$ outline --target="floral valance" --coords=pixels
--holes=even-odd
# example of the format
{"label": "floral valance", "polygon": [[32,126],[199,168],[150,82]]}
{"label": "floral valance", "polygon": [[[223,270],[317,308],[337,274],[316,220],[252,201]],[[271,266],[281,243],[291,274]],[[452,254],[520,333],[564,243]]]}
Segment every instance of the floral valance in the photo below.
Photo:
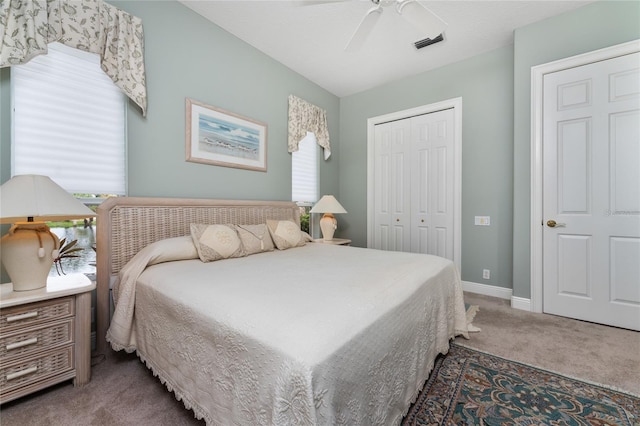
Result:
{"label": "floral valance", "polygon": [[324,149],[324,157],[326,161],[331,155],[329,136],[326,115],[326,111],[304,100],[291,94],[288,99],[289,104],[288,119],[288,152],[293,152],[298,150],[299,142],[306,136],[307,132],[313,132],[319,145]]}
{"label": "floral valance", "polygon": [[101,67],[117,86],[142,109],[142,114],[146,114],[147,102],[143,47],[144,41],[142,20],[100,0],[3,0],[0,12],[0,67],[12,66],[26,63],[34,57],[48,52],[47,44],[56,41],[74,48],[101,55]]}

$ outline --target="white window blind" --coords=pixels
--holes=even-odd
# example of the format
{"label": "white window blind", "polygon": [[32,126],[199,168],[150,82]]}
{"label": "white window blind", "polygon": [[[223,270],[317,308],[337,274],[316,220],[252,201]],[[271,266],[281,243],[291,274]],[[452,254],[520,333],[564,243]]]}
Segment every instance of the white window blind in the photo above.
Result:
{"label": "white window blind", "polygon": [[307,134],[300,142],[298,151],[292,152],[292,200],[301,204],[306,204],[310,205],[314,203],[318,200],[318,145],[314,133],[308,131]]}
{"label": "white window blind", "polygon": [[12,175],[25,174],[38,174],[48,176],[70,193],[126,195],[126,164],[125,160],[126,122],[126,98],[99,66],[99,56],[56,43],[51,43],[48,54],[37,56],[26,64],[12,67],[11,72],[13,107]]}

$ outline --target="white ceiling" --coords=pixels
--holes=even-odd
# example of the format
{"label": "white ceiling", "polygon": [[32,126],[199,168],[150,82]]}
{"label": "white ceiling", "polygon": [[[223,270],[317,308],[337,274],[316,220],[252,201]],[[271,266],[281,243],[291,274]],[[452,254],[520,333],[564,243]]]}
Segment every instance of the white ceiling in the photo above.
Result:
{"label": "white ceiling", "polygon": [[254,47],[339,97],[351,95],[391,81],[397,80],[505,46],[512,44],[514,29],[575,9],[593,1],[578,1],[512,0],[508,1],[470,0],[421,1],[448,24],[444,34],[444,41],[417,51],[412,43],[426,37],[418,33],[391,7],[387,7],[363,47],[358,52],[346,52],[344,48],[367,10],[373,6],[370,0],[345,0],[326,3],[307,0],[268,0],[252,1],[230,0],[180,0],[183,4]]}

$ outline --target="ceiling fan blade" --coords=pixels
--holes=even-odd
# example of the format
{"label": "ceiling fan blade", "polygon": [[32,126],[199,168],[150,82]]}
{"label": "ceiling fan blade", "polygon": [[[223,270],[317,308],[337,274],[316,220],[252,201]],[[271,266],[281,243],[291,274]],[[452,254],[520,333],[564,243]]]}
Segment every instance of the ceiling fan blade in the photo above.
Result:
{"label": "ceiling fan blade", "polygon": [[397,2],[397,12],[406,20],[423,34],[430,38],[434,38],[443,32],[448,24],[430,10],[416,0],[405,0]]}
{"label": "ceiling fan blade", "polygon": [[342,2],[348,1],[350,0],[292,0],[296,5],[303,6],[308,6],[326,4]]}
{"label": "ceiling fan blade", "polygon": [[362,46],[382,14],[383,10],[379,5],[368,10],[356,29],[346,47],[345,48],[346,51],[356,51]]}

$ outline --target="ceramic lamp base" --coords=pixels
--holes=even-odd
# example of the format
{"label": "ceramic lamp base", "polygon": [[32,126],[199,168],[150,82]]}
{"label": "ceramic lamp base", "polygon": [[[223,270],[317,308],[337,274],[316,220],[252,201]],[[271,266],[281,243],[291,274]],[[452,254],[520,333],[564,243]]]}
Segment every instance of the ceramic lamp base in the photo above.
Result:
{"label": "ceramic lamp base", "polygon": [[14,291],[27,291],[42,288],[46,286],[48,275],[59,248],[59,241],[56,235],[52,233],[44,222],[21,222],[15,224],[1,240],[2,250],[2,262],[12,282]]}
{"label": "ceramic lamp base", "polygon": [[333,240],[333,236],[337,227],[337,221],[333,214],[329,213],[325,213],[320,221],[320,226],[323,236],[323,240],[328,241]]}

